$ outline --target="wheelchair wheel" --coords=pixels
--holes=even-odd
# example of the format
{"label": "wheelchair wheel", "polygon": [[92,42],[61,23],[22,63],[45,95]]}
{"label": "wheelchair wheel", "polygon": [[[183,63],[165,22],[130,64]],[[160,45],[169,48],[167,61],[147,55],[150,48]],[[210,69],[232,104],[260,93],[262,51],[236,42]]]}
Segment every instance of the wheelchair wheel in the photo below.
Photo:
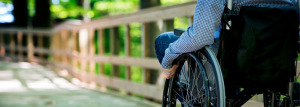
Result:
{"label": "wheelchair wheel", "polygon": [[225,92],[223,78],[218,62],[214,54],[209,47],[205,47],[199,51],[182,55],[178,58],[178,62],[179,66],[174,77],[166,81],[163,94],[163,107],[175,107],[176,105],[180,105],[186,107],[194,106],[207,107],[225,107]]}

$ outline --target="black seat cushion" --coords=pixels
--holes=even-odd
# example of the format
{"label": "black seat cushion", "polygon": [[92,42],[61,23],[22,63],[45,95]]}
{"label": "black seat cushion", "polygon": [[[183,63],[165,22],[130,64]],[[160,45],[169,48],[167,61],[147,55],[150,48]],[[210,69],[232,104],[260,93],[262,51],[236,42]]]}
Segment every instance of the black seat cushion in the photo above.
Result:
{"label": "black seat cushion", "polygon": [[260,87],[271,87],[277,84],[285,83],[289,78],[291,76],[295,75],[295,60],[297,57],[297,51],[298,43],[297,45],[298,29],[298,8],[296,7],[273,8],[259,7],[242,7],[240,11],[239,15],[235,16],[231,18],[232,22],[231,30],[225,30],[222,36],[223,40],[223,47],[221,57],[221,63],[224,77],[226,83],[239,85],[240,86],[247,86],[251,87],[255,86]]}

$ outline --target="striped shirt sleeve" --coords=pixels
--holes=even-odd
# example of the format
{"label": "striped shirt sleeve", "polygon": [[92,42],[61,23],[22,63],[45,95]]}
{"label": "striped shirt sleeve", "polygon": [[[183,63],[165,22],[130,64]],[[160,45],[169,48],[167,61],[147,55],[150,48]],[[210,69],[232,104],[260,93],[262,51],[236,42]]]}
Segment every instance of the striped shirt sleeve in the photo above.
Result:
{"label": "striped shirt sleeve", "polygon": [[221,18],[225,5],[225,0],[198,0],[195,11],[194,18],[194,23],[187,30],[187,31],[182,34],[178,40],[170,44],[169,46],[170,47],[165,50],[165,55],[163,59],[161,64],[163,68],[171,68],[172,61],[175,59],[180,55],[184,53],[195,51],[200,49],[206,45],[212,44],[214,41],[214,33],[218,28],[221,22]]}

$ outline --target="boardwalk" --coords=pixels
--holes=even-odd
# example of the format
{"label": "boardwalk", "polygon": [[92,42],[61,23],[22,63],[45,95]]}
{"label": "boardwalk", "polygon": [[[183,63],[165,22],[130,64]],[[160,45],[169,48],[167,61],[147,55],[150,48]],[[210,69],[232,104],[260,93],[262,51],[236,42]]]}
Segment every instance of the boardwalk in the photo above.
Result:
{"label": "boardwalk", "polygon": [[158,107],[161,105],[147,101],[146,101],[136,97],[131,97],[107,91],[103,92],[91,90],[84,88],[79,85],[75,85],[69,82],[61,77],[57,76],[55,72],[42,66],[25,63],[0,62],[0,107]]}

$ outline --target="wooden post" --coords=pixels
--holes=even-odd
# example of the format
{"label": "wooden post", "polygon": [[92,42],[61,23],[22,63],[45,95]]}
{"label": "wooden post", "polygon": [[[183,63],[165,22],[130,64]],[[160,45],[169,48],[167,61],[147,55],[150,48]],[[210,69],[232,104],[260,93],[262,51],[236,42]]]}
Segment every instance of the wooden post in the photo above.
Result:
{"label": "wooden post", "polygon": [[58,49],[57,45],[59,41],[57,41],[58,33],[55,33],[51,38],[51,52],[54,52],[52,54],[53,60],[54,62],[58,62],[58,57],[55,51],[59,50]]}
{"label": "wooden post", "polygon": [[[100,55],[104,55],[105,53],[105,45],[104,40],[105,40],[104,36],[103,32],[104,34],[103,29],[98,29],[98,46],[99,50],[98,50]],[[104,69],[105,71],[104,66],[104,64],[102,63],[100,63],[99,67],[100,65],[100,75],[104,75]]]}
{"label": "wooden post", "polygon": [[[157,23],[149,22],[151,23],[144,23],[143,26],[142,30],[143,32],[142,42],[143,46],[143,57],[146,58],[156,58],[155,50],[154,48],[155,38],[160,34]],[[149,69],[144,69],[145,77],[145,81],[146,83],[155,84],[157,83],[157,79],[159,75],[159,72],[157,70]]]}
{"label": "wooden post", "polygon": [[190,27],[193,23],[193,16],[189,16],[188,19],[188,23]]}
{"label": "wooden post", "polygon": [[[43,36],[44,35],[40,34],[38,36],[38,42],[37,40],[38,44],[39,49],[43,49]],[[43,53],[38,53],[39,56],[42,60],[43,58]]]}
{"label": "wooden post", "polygon": [[[67,43],[68,39],[67,35],[68,37],[67,33],[69,33],[65,30],[61,31],[61,36],[60,37],[61,41],[59,42],[61,42],[60,46],[61,44],[61,49],[59,50],[66,52],[67,50]],[[62,58],[62,63],[66,65],[70,64],[68,62],[68,55],[65,53],[64,52],[62,56],[61,54]]]}
{"label": "wooden post", "polygon": [[21,51],[24,51],[20,49],[23,47],[23,40],[22,42],[23,38],[23,33],[19,31],[17,34],[17,40],[18,48],[17,48],[19,52],[18,55],[19,58],[23,57],[23,52]]}
{"label": "wooden post", "polygon": [[32,59],[34,56],[34,50],[33,37],[32,33],[28,33],[27,38],[27,57],[28,59]]}
{"label": "wooden post", "polygon": [[[89,29],[89,54],[90,56],[94,56],[95,54],[95,45],[93,44],[95,44],[94,40],[95,30],[93,29]],[[94,61],[90,61],[89,64],[89,70],[90,74],[94,74],[95,72],[95,62]]]}
{"label": "wooden post", "polygon": [[72,31],[69,30],[68,32],[66,29],[66,35],[65,39],[66,39],[65,51],[69,53],[66,55],[67,62],[69,66],[72,66],[73,64],[73,58],[72,56],[73,52],[72,54],[73,48],[72,44],[73,45],[72,43],[73,41],[72,37],[73,39],[72,35]]}
{"label": "wooden post", "polygon": [[[125,51],[126,57],[130,57],[131,55],[131,39],[130,30],[130,26],[128,23],[125,27]],[[131,80],[131,68],[132,67],[128,66],[126,68],[126,80]]]}
{"label": "wooden post", "polygon": [[[80,49],[79,49],[80,51],[80,55],[85,56],[87,56],[88,50],[87,51],[88,47],[88,30],[86,29],[81,29],[79,33],[79,39]],[[87,68],[87,61],[83,60],[78,61],[80,62],[81,71],[85,71],[83,72],[82,73],[86,72]]]}
{"label": "wooden post", "polygon": [[[55,38],[55,40],[54,44],[56,44],[55,48],[56,47],[55,51],[56,50],[57,52],[61,52],[62,48],[61,36],[61,32],[58,32]],[[59,53],[57,53],[56,56],[57,57],[56,61],[60,63],[62,63],[63,62],[62,57],[63,56]]]}
{"label": "wooden post", "polygon": [[10,50],[9,48],[10,52],[10,56],[15,56],[16,49],[15,45],[16,47],[15,43],[16,45],[14,38],[15,40],[14,35],[12,32],[9,36],[10,36]]}
{"label": "wooden post", "polygon": [[[149,27],[148,23],[143,23],[142,26],[142,34],[143,32],[142,37],[142,57],[145,58],[149,56],[149,48],[148,48],[150,44],[149,43],[148,39],[146,38],[149,38],[149,30],[148,26]],[[150,79],[149,69],[143,68],[143,83],[149,83]]]}
{"label": "wooden post", "polygon": [[[104,41],[105,39],[104,34],[103,30],[104,31],[103,29],[98,29],[98,46],[99,50],[98,51],[100,52],[97,52],[101,55],[104,55],[105,53],[105,45]],[[105,71],[104,64],[102,63],[99,64],[100,68],[99,66],[100,72],[99,70],[100,73],[99,74],[103,77]],[[106,86],[102,84],[100,84],[100,88],[104,90],[106,89]]]}
{"label": "wooden post", "polygon": [[[168,20],[164,20],[163,22],[163,26],[162,24],[163,28],[159,31],[162,32],[167,32],[175,30],[174,29],[174,19],[170,19]],[[155,36],[155,37],[159,35],[152,35],[150,36]]]}
{"label": "wooden post", "polygon": [[50,49],[49,57],[52,57],[52,61],[56,60],[55,59],[55,57],[53,53],[54,47],[54,38],[56,34],[55,33],[51,36],[50,36],[49,40],[50,38],[50,47],[49,51]]}
{"label": "wooden post", "polygon": [[[118,55],[119,53],[120,42],[119,33],[119,29],[118,27],[114,27],[110,29],[110,50],[112,55]],[[112,65],[112,67],[111,71],[113,75],[113,76],[118,77],[119,77],[119,67],[115,65]]]}
{"label": "wooden post", "polygon": [[4,56],[5,54],[5,46],[4,48],[5,45],[4,40],[4,36],[3,32],[0,32],[0,56]]}
{"label": "wooden post", "polygon": [[[72,33],[71,37],[73,38],[73,53],[77,53],[78,52],[77,48],[78,50],[78,40],[77,31],[73,30]],[[78,68],[78,59],[76,58],[71,58],[73,59],[72,62],[73,68]]]}

